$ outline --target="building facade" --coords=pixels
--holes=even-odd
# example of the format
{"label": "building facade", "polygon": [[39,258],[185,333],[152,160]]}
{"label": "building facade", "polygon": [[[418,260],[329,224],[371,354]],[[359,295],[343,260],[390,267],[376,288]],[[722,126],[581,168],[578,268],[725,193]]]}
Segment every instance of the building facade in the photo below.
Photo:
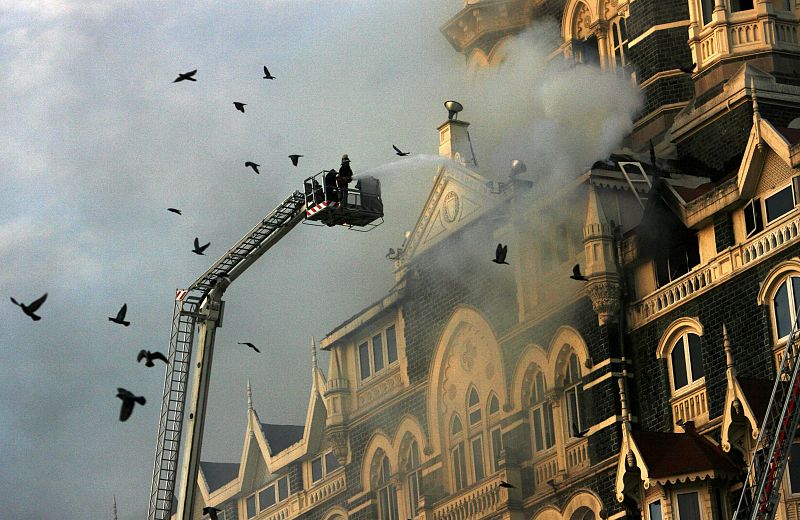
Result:
{"label": "building facade", "polygon": [[[471,70],[502,63],[504,46],[539,17],[557,21],[562,39],[551,58],[592,62],[638,85],[645,103],[621,152],[578,172],[551,197],[536,197],[538,179],[528,179],[518,164],[509,174],[478,169],[465,121],[450,116],[438,129],[439,153],[454,160],[441,166],[417,224],[393,259],[397,283],[388,294],[329,333],[319,344],[331,354],[326,377],[313,356],[312,386],[305,424],[299,426],[262,424],[250,400],[242,458],[236,463],[201,463],[196,519],[204,505],[218,507],[224,520],[397,520],[463,520],[467,519],[572,520],[639,518],[650,520],[721,520],[732,516],[760,430],[781,353],[785,349],[800,300],[800,2],[790,0],[469,0],[441,29]],[[778,517],[793,520],[800,516],[800,447],[792,449]],[[490,262],[497,243],[508,244],[508,266]]]}

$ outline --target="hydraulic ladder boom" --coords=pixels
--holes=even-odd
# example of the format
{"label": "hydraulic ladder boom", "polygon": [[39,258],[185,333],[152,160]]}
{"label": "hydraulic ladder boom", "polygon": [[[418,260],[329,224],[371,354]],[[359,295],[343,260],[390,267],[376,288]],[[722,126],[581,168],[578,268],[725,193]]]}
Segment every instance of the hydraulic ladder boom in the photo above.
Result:
{"label": "hydraulic ladder boom", "polygon": [[733,520],[774,520],[781,492],[781,482],[800,417],[800,407],[798,401],[800,394],[800,379],[798,375],[800,356],[800,335],[798,331],[798,317],[796,316],[787,344],[785,352],[782,357],[773,389],[756,445],[756,450],[749,468],[737,509],[733,516]]}
{"label": "hydraulic ladder boom", "polygon": [[199,324],[200,338],[194,382],[194,395],[188,426],[188,437],[182,467],[182,490],[179,511],[186,519],[190,516],[199,459],[209,375],[213,351],[214,330],[220,323],[222,316],[222,294],[229,285],[273,245],[298,224],[305,217],[305,200],[302,192],[296,191],[279,205],[218,260],[185,291],[179,291],[175,301],[169,353],[165,379],[147,520],[166,520],[170,518],[177,472],[187,390],[195,328]]}

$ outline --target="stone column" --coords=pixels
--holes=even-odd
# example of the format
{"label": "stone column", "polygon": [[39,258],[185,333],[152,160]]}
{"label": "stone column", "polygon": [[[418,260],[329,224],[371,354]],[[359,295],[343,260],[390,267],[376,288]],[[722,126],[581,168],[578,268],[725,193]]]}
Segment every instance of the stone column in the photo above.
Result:
{"label": "stone column", "polygon": [[557,480],[561,480],[566,474],[566,433],[564,430],[564,419],[562,415],[562,399],[564,394],[562,386],[547,391],[546,397],[552,408],[557,458],[558,471]]}

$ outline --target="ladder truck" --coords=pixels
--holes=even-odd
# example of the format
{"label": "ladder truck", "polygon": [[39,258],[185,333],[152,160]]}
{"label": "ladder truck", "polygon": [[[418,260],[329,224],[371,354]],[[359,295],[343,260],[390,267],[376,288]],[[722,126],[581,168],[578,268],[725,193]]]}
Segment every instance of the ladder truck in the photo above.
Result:
{"label": "ladder truck", "polygon": [[[359,177],[354,189],[339,190],[331,181],[331,171],[324,171],[305,179],[303,192],[295,191],[246,234],[188,288],[177,290],[174,305],[168,362],[166,370],[147,520],[168,520],[171,516],[177,474],[179,469],[181,487],[178,502],[178,520],[190,520],[196,499],[195,492],[202,440],[216,329],[222,325],[224,309],[223,295],[228,286],[301,221],[311,225],[343,226],[356,230],[369,230],[383,222],[383,210],[379,180],[372,177]],[[199,336],[192,382],[192,396],[189,415],[186,421],[186,436],[180,467],[179,458],[185,418],[184,414],[195,334]]]}
{"label": "ladder truck", "polygon": [[789,458],[790,450],[800,419],[800,407],[798,401],[800,394],[800,379],[797,372],[800,367],[800,332],[798,332],[798,321],[800,317],[798,312],[788,339],[786,349],[782,356],[769,402],[761,427],[753,455],[733,520],[774,520],[781,493],[781,482]]}

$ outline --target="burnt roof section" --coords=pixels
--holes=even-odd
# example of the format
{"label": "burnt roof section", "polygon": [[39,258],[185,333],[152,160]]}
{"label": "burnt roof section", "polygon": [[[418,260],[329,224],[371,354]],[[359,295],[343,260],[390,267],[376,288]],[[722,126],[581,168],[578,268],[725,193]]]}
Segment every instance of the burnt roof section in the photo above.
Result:
{"label": "burnt roof section", "polygon": [[649,476],[656,479],[675,476],[688,475],[711,470],[718,472],[730,474],[737,474],[740,470],[722,450],[707,439],[693,430],[693,425],[686,423],[687,433],[633,431],[632,435],[648,469]]}
{"label": "burnt roof section", "polygon": [[301,425],[287,425],[260,423],[261,428],[269,446],[272,457],[277,454],[296,443],[302,440],[305,427]]}
{"label": "burnt roof section", "polygon": [[210,492],[220,488],[233,480],[238,476],[239,470],[239,463],[228,463],[208,462],[200,461],[200,467]]}

